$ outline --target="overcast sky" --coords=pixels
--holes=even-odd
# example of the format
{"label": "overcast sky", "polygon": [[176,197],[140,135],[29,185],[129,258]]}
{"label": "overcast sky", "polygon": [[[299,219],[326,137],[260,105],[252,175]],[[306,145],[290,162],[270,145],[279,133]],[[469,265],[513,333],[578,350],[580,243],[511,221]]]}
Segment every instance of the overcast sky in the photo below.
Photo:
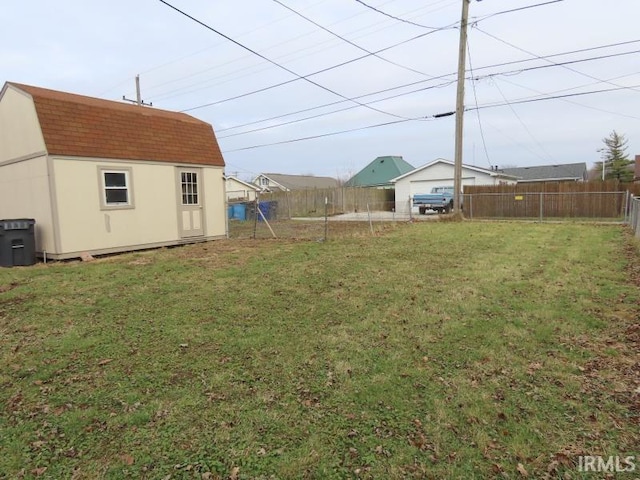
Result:
{"label": "overcast sky", "polygon": [[[135,98],[135,75],[140,73],[143,99],[155,108],[183,111],[214,125],[230,173],[246,178],[261,172],[325,175],[346,178],[380,155],[399,155],[416,167],[439,157],[454,159],[454,116],[433,119],[434,115],[454,111],[461,0],[168,0],[171,5],[207,25],[211,30],[157,0],[24,0],[2,2],[3,27],[0,31],[0,71],[4,80],[108,99]],[[614,129],[627,137],[630,157],[640,153],[640,0],[564,0],[524,9],[550,0],[475,0],[470,3],[469,56],[467,64],[464,164],[518,166],[598,161],[603,139]],[[549,99],[548,97],[598,91],[608,92]]]}

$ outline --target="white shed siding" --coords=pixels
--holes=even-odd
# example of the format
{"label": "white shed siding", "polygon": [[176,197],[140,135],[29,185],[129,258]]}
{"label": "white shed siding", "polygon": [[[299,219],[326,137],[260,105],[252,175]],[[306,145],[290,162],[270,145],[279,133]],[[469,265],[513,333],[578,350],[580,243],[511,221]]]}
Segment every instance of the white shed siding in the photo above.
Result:
{"label": "white shed siding", "polygon": [[39,154],[45,154],[45,145],[32,99],[27,95],[16,90],[12,87],[7,87],[0,99],[0,165],[5,162]]}
{"label": "white shed siding", "polygon": [[36,222],[35,229],[36,251],[40,252],[44,251],[51,252],[55,251],[54,228],[46,155],[30,159],[3,165],[0,165],[0,219],[25,218],[33,218]]}
{"label": "white shed siding", "polygon": [[[57,158],[53,160],[60,233],[60,254],[62,258],[86,251],[99,253],[179,243],[181,239],[178,226],[176,165],[145,162],[112,161],[96,159]],[[223,237],[226,232],[226,221],[224,197],[223,167],[204,167],[202,171],[202,183],[201,200],[204,212],[205,238]],[[101,210],[102,186],[98,168],[105,168],[130,169],[130,187],[133,200],[133,208]]]}

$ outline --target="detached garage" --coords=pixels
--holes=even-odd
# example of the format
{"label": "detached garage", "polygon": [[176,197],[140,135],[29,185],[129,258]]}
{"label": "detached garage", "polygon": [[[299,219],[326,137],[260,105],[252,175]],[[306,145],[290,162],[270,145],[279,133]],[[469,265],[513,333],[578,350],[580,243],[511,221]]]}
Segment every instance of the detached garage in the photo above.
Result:
{"label": "detached garage", "polygon": [[[443,159],[437,159],[413,170],[392,180],[395,185],[395,205],[397,213],[408,214],[413,196],[430,193],[433,187],[453,187],[454,179],[454,162]],[[469,165],[462,165],[462,186],[471,185],[483,185],[516,184],[517,178],[500,172]],[[418,213],[416,208],[412,213]]]}
{"label": "detached garage", "polygon": [[84,253],[101,254],[208,240],[226,237],[225,189],[223,176],[224,162],[211,125],[185,114],[110,101],[13,83],[6,83],[0,93],[0,219],[35,218],[35,248],[39,255],[57,259],[79,257]]}

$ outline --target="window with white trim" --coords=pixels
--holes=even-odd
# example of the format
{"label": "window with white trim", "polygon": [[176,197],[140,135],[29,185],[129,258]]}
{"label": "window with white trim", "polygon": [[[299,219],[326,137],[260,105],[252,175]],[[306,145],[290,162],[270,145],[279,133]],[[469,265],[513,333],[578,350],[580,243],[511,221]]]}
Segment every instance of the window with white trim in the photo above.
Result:
{"label": "window with white trim", "polygon": [[181,172],[182,201],[182,205],[199,205],[198,192],[198,186],[197,173],[193,172]]}
{"label": "window with white trim", "polygon": [[103,207],[112,208],[132,207],[131,183],[129,170],[104,169],[100,169],[100,174],[102,185],[102,201]]}

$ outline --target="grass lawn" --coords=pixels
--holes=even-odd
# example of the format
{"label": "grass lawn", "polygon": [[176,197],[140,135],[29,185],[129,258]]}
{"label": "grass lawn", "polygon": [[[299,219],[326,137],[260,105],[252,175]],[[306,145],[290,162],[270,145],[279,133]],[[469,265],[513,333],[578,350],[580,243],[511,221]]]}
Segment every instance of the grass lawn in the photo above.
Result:
{"label": "grass lawn", "polygon": [[89,263],[72,262],[0,270],[0,478],[292,479],[297,478],[596,478],[598,474],[577,472],[578,455],[634,456],[640,469],[640,389],[638,349],[640,338],[640,273],[637,250],[622,227],[558,224],[428,222],[395,226],[377,234],[334,238],[328,242],[285,240],[231,240],[108,257]]}

